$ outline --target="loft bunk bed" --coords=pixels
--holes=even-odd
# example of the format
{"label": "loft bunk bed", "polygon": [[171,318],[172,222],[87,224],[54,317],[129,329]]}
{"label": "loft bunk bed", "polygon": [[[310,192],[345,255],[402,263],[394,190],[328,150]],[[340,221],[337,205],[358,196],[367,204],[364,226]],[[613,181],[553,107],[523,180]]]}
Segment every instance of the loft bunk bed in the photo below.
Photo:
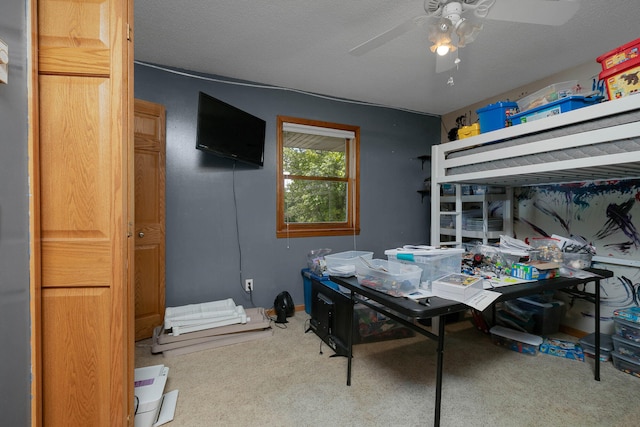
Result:
{"label": "loft bunk bed", "polygon": [[[432,146],[431,201],[431,241],[434,246],[462,245],[462,209],[460,184],[500,186],[509,188],[544,184],[631,178],[640,177],[640,94],[605,102],[543,119],[505,128],[464,139]],[[441,206],[441,188],[443,184],[455,184],[456,192],[455,212],[443,212]],[[455,215],[455,241],[441,241],[441,215]],[[505,229],[511,231],[513,226],[506,224]]]}

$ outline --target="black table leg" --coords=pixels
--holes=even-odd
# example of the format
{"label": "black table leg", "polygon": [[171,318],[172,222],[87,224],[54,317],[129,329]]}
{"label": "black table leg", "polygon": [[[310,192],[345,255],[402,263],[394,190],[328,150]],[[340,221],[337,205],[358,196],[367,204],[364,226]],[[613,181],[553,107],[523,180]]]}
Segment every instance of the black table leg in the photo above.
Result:
{"label": "black table leg", "polygon": [[600,382],[600,292],[600,280],[596,280],[595,283],[595,348],[595,380]]}
{"label": "black table leg", "polygon": [[434,426],[438,427],[440,424],[441,402],[443,367],[444,338],[445,328],[445,320],[444,316],[438,316],[438,333],[437,356],[436,388],[435,407]]}
{"label": "black table leg", "polygon": [[347,386],[351,386],[351,380],[352,358],[353,339],[354,321],[354,306],[355,304],[353,292],[350,292],[351,298],[349,322],[349,331],[347,341],[347,356],[348,360],[347,373]]}

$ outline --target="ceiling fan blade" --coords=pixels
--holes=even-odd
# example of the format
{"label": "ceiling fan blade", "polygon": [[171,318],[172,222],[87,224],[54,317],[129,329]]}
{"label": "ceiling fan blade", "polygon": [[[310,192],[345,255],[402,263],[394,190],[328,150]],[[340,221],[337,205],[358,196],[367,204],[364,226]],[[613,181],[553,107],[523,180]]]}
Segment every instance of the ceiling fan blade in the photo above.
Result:
{"label": "ceiling fan blade", "polygon": [[413,29],[420,24],[425,17],[421,15],[410,19],[380,34],[349,50],[349,53],[355,56],[360,56],[372,50],[377,48],[390,41],[400,36]]}
{"label": "ceiling fan blade", "polygon": [[451,52],[446,55],[442,56],[436,54],[436,73],[440,73],[448,71],[452,69],[456,66],[455,62],[454,62],[457,57],[457,53]]}
{"label": "ceiling fan blade", "polygon": [[579,2],[572,0],[496,0],[485,18],[489,19],[514,22],[557,26],[565,24],[568,20],[572,18],[579,8]]}

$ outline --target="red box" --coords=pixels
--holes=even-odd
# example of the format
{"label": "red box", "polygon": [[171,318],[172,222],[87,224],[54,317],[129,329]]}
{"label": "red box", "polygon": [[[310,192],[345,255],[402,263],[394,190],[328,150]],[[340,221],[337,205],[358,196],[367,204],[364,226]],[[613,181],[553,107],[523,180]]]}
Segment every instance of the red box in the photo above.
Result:
{"label": "red box", "polygon": [[603,71],[613,68],[627,61],[640,57],[640,38],[639,38],[602,55],[595,60],[600,63]]}
{"label": "red box", "polygon": [[640,55],[632,59],[628,60],[613,67],[603,71],[599,75],[599,79],[604,80],[607,90],[608,98],[611,100],[639,93],[640,91]]}

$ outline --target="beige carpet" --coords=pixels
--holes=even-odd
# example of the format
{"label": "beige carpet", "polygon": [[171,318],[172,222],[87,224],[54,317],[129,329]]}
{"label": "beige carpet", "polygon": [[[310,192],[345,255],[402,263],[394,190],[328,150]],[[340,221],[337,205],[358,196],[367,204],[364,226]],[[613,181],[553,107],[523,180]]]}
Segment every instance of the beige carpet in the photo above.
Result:
{"label": "beige carpet", "polygon": [[[436,343],[422,336],[354,346],[352,386],[346,386],[347,358],[330,356],[334,353],[314,334],[305,332],[309,317],[305,312],[296,312],[284,330],[273,324],[274,336],[250,342],[173,357],[150,354],[150,339],[136,343],[136,367],[163,364],[170,368],[166,391],[179,389],[175,419],[167,427],[238,426],[433,426]],[[640,426],[637,404],[640,393],[640,379],[617,370],[610,362],[601,364],[601,382],[593,380],[594,362],[590,359],[584,363],[543,354],[527,356],[493,345],[489,337],[476,330],[468,320],[447,326],[445,346],[441,426]]]}

